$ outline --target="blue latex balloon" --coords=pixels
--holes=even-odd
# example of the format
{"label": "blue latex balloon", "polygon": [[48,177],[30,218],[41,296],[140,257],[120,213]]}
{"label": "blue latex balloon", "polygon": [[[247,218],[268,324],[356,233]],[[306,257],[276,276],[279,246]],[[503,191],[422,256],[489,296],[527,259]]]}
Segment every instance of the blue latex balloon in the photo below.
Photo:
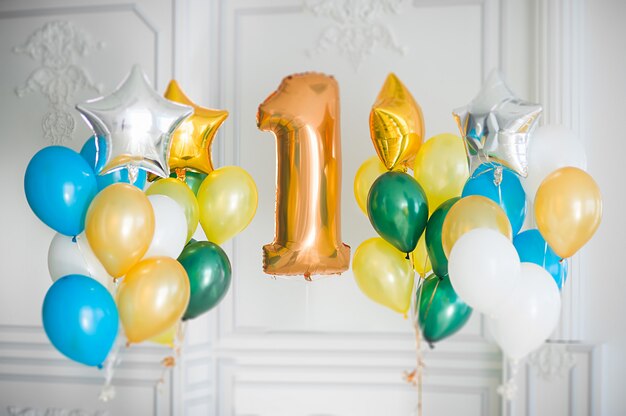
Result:
{"label": "blue latex balloon", "polygon": [[502,175],[502,180],[499,186],[495,185],[494,180],[494,175],[495,167],[500,165],[494,163],[484,163],[479,166],[468,180],[465,185],[462,192],[462,197],[473,195],[480,195],[488,198],[500,205],[506,214],[511,224],[513,235],[517,234],[523,225],[526,214],[527,206],[525,193],[518,177],[514,172],[507,168],[503,168]]}
{"label": "blue latex balloon", "polygon": [[50,146],[41,150],[33,156],[26,170],[24,181],[25,194],[30,207],[43,222],[61,234],[75,236],[83,231],[86,213],[90,203],[98,191],[94,172],[84,159],[77,153],[71,149],[60,146]]}
{"label": "blue latex balloon", "polygon": [[[102,137],[98,135],[98,150],[96,150],[96,145],[95,136],[91,136],[85,143],[82,148],[80,153],[96,173],[101,171],[105,164],[105,157],[99,155],[106,155],[106,140]],[[97,175],[96,178],[99,191],[114,183],[131,183],[127,169],[120,169],[108,174],[102,175]],[[140,189],[144,188],[147,178],[146,172],[142,169],[138,169],[137,179],[132,184]]]}
{"label": "blue latex balloon", "polygon": [[561,258],[551,249],[545,240],[537,229],[531,229],[523,232],[514,237],[513,243],[520,257],[521,262],[529,262],[537,264],[547,270],[553,277],[560,290],[567,277],[567,261],[561,262]]}
{"label": "blue latex balloon", "polygon": [[82,275],[68,275],[56,281],[48,291],[45,297],[42,311],[43,325],[50,342],[63,354],[75,361],[91,366],[100,366],[106,358],[116,338],[118,330],[118,313],[114,300],[105,287],[93,279]]}

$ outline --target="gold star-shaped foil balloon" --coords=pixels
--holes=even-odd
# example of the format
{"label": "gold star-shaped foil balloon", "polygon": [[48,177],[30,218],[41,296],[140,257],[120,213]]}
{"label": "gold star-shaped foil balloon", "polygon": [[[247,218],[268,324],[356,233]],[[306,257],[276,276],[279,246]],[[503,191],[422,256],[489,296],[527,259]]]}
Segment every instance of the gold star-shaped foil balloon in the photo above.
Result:
{"label": "gold star-shaped foil balloon", "polygon": [[387,78],[371,110],[369,121],[371,139],[379,157],[388,170],[399,168],[410,167],[423,141],[424,133],[424,122],[421,109],[409,91],[392,72]]}
{"label": "gold star-shaped foil balloon", "polygon": [[131,173],[139,168],[165,178],[169,176],[168,157],[172,134],[182,121],[192,113],[192,108],[163,98],[153,89],[144,73],[138,66],[134,66],[128,76],[114,92],[107,96],[98,98],[76,105],[78,110],[97,136],[103,136],[107,143],[106,154],[99,148],[97,158],[104,158],[105,162],[100,174],[104,174],[127,167]]}
{"label": "gold star-shaped foil balloon", "polygon": [[527,177],[527,155],[529,139],[541,115],[542,109],[540,105],[525,101],[515,96],[504,82],[500,72],[493,70],[478,95],[468,105],[454,110],[453,114],[465,143],[471,173],[482,163],[493,161],[500,163],[511,169],[523,177]]}
{"label": "gold star-shaped foil balloon", "polygon": [[211,154],[211,146],[218,129],[228,116],[228,112],[223,110],[215,110],[199,106],[194,103],[185,95],[176,80],[171,80],[164,95],[166,99],[193,107],[193,113],[174,131],[170,152],[169,163],[171,171],[189,170],[206,174],[214,170]]}

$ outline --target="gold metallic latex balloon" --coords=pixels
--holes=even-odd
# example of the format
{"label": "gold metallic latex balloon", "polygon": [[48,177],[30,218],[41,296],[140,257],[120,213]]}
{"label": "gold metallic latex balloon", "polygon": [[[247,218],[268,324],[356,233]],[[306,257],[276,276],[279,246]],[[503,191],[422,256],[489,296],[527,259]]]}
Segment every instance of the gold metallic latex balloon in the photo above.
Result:
{"label": "gold metallic latex balloon", "polygon": [[136,343],[158,336],[176,324],[182,317],[187,307],[190,295],[190,284],[185,270],[180,263],[170,257],[154,257],[143,260],[133,267],[122,281],[118,289],[117,298],[117,304],[120,318],[129,342]]}
{"label": "gold metallic latex balloon", "polygon": [[105,188],[93,199],[87,213],[85,232],[89,244],[96,256],[110,275],[116,278],[123,276],[143,257],[150,245],[154,232],[154,226],[155,222],[153,209],[148,199],[142,191],[132,185],[124,183],[116,183]]}
{"label": "gold metallic latex balloon", "polygon": [[197,227],[199,220],[199,209],[198,202],[194,194],[184,182],[175,178],[169,178],[156,181],[146,190],[146,195],[165,195],[175,200],[184,210],[187,222],[187,242],[191,239]]}
{"label": "gold metallic latex balloon", "polygon": [[263,268],[266,273],[274,275],[303,275],[308,280],[312,274],[338,274],[348,269],[350,260],[350,248],[341,241],[341,154],[339,88],[333,77],[317,73],[305,73],[290,76],[284,79],[277,90],[268,97],[258,108],[257,123],[260,130],[273,132],[276,139],[277,151],[277,175],[275,231],[274,241],[264,246]]}
{"label": "gold metallic latex balloon", "polygon": [[406,259],[404,254],[381,238],[375,237],[365,241],[356,249],[353,260],[352,267],[356,283],[361,291],[372,300],[402,314],[406,314],[410,305],[413,287],[414,275],[410,260]]}
{"label": "gold metallic latex balloon", "polygon": [[425,277],[427,273],[428,273],[432,270],[432,266],[429,257],[425,240],[425,233],[423,233],[419,240],[415,250],[412,253],[412,260],[414,269],[421,277]]}
{"label": "gold metallic latex balloon", "polygon": [[499,232],[508,238],[512,240],[512,229],[509,220],[505,213],[499,205],[486,197],[475,195],[462,198],[452,206],[445,218],[442,227],[441,236],[443,249],[448,259],[453,246],[460,237],[467,232],[477,228],[488,228]]}
{"label": "gold metallic latex balloon", "polygon": [[424,132],[424,122],[421,109],[408,90],[392,72],[387,78],[371,110],[369,121],[371,138],[377,153],[380,159],[389,171],[402,165],[412,168],[412,163],[419,150],[423,140]]}
{"label": "gold metallic latex balloon", "polygon": [[469,176],[469,171],[463,139],[453,134],[446,133],[432,137],[423,144],[416,158],[414,168],[414,176],[426,193],[431,214],[444,202],[451,198],[460,196],[464,186]]}
{"label": "gold metallic latex balloon", "polygon": [[185,95],[176,80],[171,80],[164,96],[171,101],[187,105],[193,108],[193,113],[178,126],[172,137],[169,159],[170,170],[187,169],[197,172],[208,174],[214,169],[211,156],[211,145],[217,131],[228,116],[228,112],[223,110],[215,110],[198,106]]}
{"label": "gold metallic latex balloon", "polygon": [[364,214],[367,215],[367,201],[369,190],[376,179],[388,170],[385,167],[381,162],[377,156],[373,156],[364,162],[357,171],[354,181],[354,195],[358,205]]}
{"label": "gold metallic latex balloon", "polygon": [[535,197],[535,216],[538,229],[549,245],[557,255],[563,258],[571,257],[591,238],[599,226],[602,215],[602,200],[600,191],[594,179],[583,170],[573,167],[565,167],[555,171],[546,177],[540,186]]}
{"label": "gold metallic latex balloon", "polygon": [[208,241],[220,245],[233,237],[247,227],[255,215],[258,203],[258,194],[255,182],[248,172],[238,166],[225,166],[210,173],[200,186],[197,197],[200,208],[200,222]]}

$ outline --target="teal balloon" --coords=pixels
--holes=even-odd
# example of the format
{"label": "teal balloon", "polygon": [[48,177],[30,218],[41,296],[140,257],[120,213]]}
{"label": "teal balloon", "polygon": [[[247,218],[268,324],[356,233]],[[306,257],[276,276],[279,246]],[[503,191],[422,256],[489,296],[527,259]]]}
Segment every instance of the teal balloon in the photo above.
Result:
{"label": "teal balloon", "polygon": [[430,344],[432,344],[450,336],[459,331],[467,322],[471,316],[472,308],[462,301],[453,289],[449,277],[447,276],[441,278],[435,275],[431,275],[423,281],[420,297],[419,290],[416,296],[419,296],[419,325],[425,340]]}
{"label": "teal balloon", "polygon": [[409,253],[414,250],[426,226],[428,219],[428,205],[426,195],[423,189],[413,177],[405,173],[399,172],[387,172],[379,177],[371,187],[368,197],[368,216],[374,228],[380,236],[402,252]]}
{"label": "teal balloon", "polygon": [[[203,181],[208,175],[201,173],[194,172],[190,171],[185,171],[185,182],[196,196],[200,186]],[[170,175],[170,178],[176,178],[179,176],[173,171]]]}
{"label": "teal balloon", "polygon": [[527,209],[526,196],[518,176],[511,170],[502,166],[502,175],[500,184],[496,186],[494,174],[495,169],[502,165],[492,162],[481,164],[467,181],[462,192],[462,197],[473,195],[478,195],[486,197],[499,204],[506,214],[511,224],[513,235],[517,234],[523,225],[526,215]]}
{"label": "teal balloon", "polygon": [[110,351],[117,336],[119,319],[116,305],[111,295],[106,288],[94,279],[81,275],[68,275],[57,280],[49,289],[43,302],[42,315],[43,326],[46,334],[54,347],[70,359],[89,366],[101,366]]}
{"label": "teal balloon", "polygon": [[230,262],[225,252],[216,244],[206,241],[199,241],[187,245],[182,252],[178,259],[186,271],[190,282],[190,301],[182,320],[192,319],[210,310],[220,302],[226,294],[231,284],[232,272]]}
{"label": "teal balloon", "polygon": [[434,211],[429,220],[426,229],[425,241],[429,258],[431,262],[433,272],[440,277],[446,276],[448,273],[448,260],[443,249],[441,236],[443,223],[448,212],[455,203],[461,198],[456,197],[448,200],[443,203]]}

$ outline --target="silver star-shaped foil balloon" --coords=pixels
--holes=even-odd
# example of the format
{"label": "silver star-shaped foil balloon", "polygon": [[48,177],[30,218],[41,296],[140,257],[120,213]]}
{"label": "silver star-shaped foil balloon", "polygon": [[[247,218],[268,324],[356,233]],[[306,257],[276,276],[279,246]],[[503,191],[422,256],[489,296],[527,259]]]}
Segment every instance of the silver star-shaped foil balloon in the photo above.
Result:
{"label": "silver star-shaped foil balloon", "polygon": [[515,96],[505,84],[499,71],[492,71],[486,82],[479,93],[468,105],[454,110],[453,114],[465,143],[471,172],[482,163],[493,161],[503,164],[523,177],[527,177],[527,154],[529,139],[540,117],[542,110],[540,105],[525,101]]}
{"label": "silver star-shaped foil balloon", "polygon": [[168,163],[172,132],[194,111],[191,107],[165,99],[152,88],[146,76],[138,66],[134,66],[128,76],[112,94],[76,105],[76,108],[90,126],[96,135],[104,137],[106,141],[106,155],[101,154],[103,149],[98,149],[97,158],[104,157],[105,162],[99,174],[104,174],[127,167],[133,173],[138,167],[161,177],[168,177],[170,172]]}

